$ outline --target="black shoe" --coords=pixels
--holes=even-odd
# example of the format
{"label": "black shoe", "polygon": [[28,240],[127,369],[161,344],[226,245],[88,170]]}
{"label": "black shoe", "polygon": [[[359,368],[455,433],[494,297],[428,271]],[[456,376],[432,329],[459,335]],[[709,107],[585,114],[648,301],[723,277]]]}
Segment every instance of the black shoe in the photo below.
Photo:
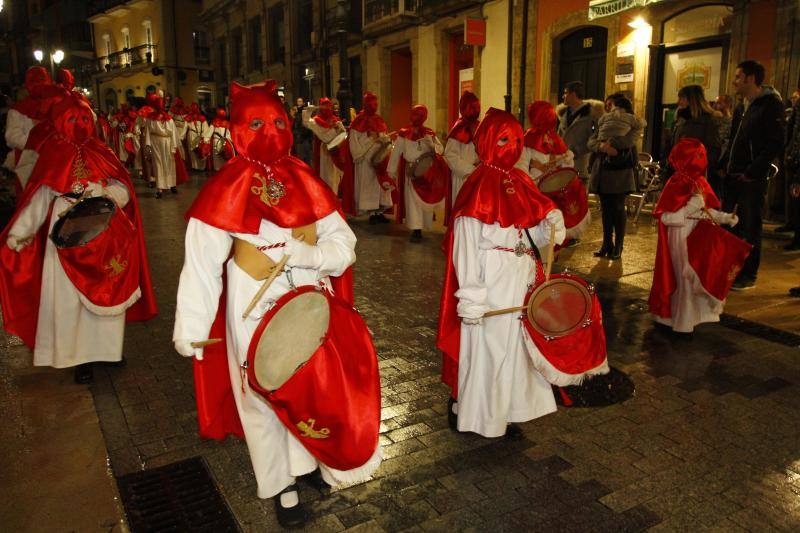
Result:
{"label": "black shoe", "polygon": [[170,188],[171,193],[174,194],[178,194],[178,191],[176,187],[174,186]]}
{"label": "black shoe", "polygon": [[388,224],[392,221],[386,217],[382,212],[381,214],[377,215],[377,219],[378,223],[383,224]]}
{"label": "black shoe", "polygon": [[410,236],[410,242],[414,243],[418,243],[422,241],[422,234],[421,230],[417,229],[418,230],[413,230]]}
{"label": "black shoe", "polygon": [[611,251],[610,247],[603,245],[599,250],[593,253],[594,257],[607,257]]}
{"label": "black shoe", "polygon": [[800,251],[800,241],[792,241],[791,243],[783,247],[784,250],[788,252],[795,252]]}
{"label": "black shoe", "polygon": [[516,424],[507,424],[507,429],[504,438],[512,440],[518,440],[524,438],[524,434],[521,428]]}
{"label": "black shoe", "polygon": [[378,223],[378,219],[376,214],[375,216],[374,214],[369,216],[369,224],[371,225],[375,225]]}
{"label": "black shoe", "polygon": [[75,383],[80,384],[88,384],[92,382],[93,378],[93,372],[92,363],[86,363],[75,366],[74,377]]}
{"label": "black shoe", "polygon": [[155,182],[153,181],[149,181],[148,184],[148,188],[155,188]]}
{"label": "black shoe", "polygon": [[331,487],[322,477],[320,470],[316,468],[316,470],[312,472],[301,477],[307,484],[321,492],[329,491]]}
{"label": "black shoe", "polygon": [[284,489],[281,493],[277,495],[273,498],[275,506],[277,520],[282,527],[288,529],[294,529],[302,527],[308,519],[304,506],[300,503],[291,507],[282,507],[280,500],[281,494],[294,491],[297,491],[297,485],[293,484]]}
{"label": "black shoe", "polygon": [[791,232],[796,230],[791,226],[789,225],[781,225],[783,226],[776,227],[773,232],[780,233],[786,233]]}
{"label": "black shoe", "polygon": [[566,248],[572,248],[577,246],[580,244],[580,240],[577,238],[572,238],[574,239],[569,240],[565,247]]}
{"label": "black shoe", "polygon": [[800,287],[792,287],[794,288],[790,288],[789,293],[790,296],[796,297],[800,297]]}
{"label": "black shoe", "polygon": [[448,400],[448,425],[451,430],[455,432],[459,432],[458,427],[458,423],[457,414],[453,412],[453,406],[455,403],[455,401],[451,396]]}
{"label": "black shoe", "polygon": [[156,199],[160,199],[162,198],[162,194],[160,190],[158,190],[157,192],[156,190],[155,197]]}
{"label": "black shoe", "polygon": [[747,279],[738,279],[734,281],[730,289],[736,291],[741,291],[751,289],[755,287],[755,281]]}
{"label": "black shoe", "polygon": [[621,242],[619,242],[614,245],[613,251],[610,252],[608,257],[613,260],[617,260],[621,258],[622,250],[623,250],[623,246]]}

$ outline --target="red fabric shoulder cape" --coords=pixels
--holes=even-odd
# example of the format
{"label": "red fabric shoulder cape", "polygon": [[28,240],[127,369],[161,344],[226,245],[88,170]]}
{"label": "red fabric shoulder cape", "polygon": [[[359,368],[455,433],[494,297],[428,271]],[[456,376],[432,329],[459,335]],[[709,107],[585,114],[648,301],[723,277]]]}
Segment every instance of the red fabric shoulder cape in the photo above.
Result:
{"label": "red fabric shoulder cape", "polygon": [[562,138],[554,132],[545,132],[531,128],[525,132],[524,141],[525,146],[533,149],[545,154],[554,154],[558,155],[566,153],[568,148]]}
{"label": "red fabric shoulder cape", "polygon": [[377,114],[368,114],[362,110],[351,123],[350,128],[362,133],[371,131],[379,133],[388,131],[388,126],[382,117]]}
{"label": "red fabric shoulder cape", "polygon": [[541,193],[530,178],[521,170],[514,168],[508,174],[484,165],[479,165],[466,181],[453,208],[453,213],[443,245],[446,256],[445,279],[441,298],[437,346],[443,353],[442,381],[451,387],[453,397],[457,398],[458,386],[458,366],[461,322],[457,314],[457,300],[455,294],[459,287],[452,256],[454,243],[454,224],[457,217],[472,217],[486,224],[498,223],[503,227],[531,228],[539,224],[556,206],[550,199]]}
{"label": "red fabric shoulder cape", "polygon": [[480,123],[479,120],[470,121],[460,117],[454,124],[447,136],[448,138],[452,138],[459,142],[466,144],[473,142],[474,135]]}
{"label": "red fabric shoulder cape", "polygon": [[653,281],[648,301],[650,313],[663,318],[671,318],[671,296],[677,287],[677,283],[671,259],[668,242],[668,229],[660,220],[660,216],[666,212],[675,212],[684,207],[692,196],[699,193],[703,194],[707,208],[719,209],[721,203],[704,177],[697,177],[693,179],[688,179],[684,176],[676,173],[668,181],[661,195],[653,215],[659,219],[658,226],[658,239]]}
{"label": "red fabric shoulder cape", "polygon": [[[0,237],[0,295],[6,331],[18,335],[30,348],[34,347],[38,318],[45,246],[48,236],[49,216],[34,237],[33,242],[20,252],[15,252],[6,245],[7,235],[19,216],[41,186],[45,185],[60,193],[69,192],[73,180],[70,173],[77,151],[71,144],[54,135],[42,135],[40,129],[33,137],[43,139],[38,144],[39,157],[28,184],[18,202],[17,210]],[[129,174],[109,147],[96,138],[91,138],[83,147],[83,159],[86,166],[92,173],[92,180],[113,178],[127,186],[130,199],[125,208],[126,213],[136,226],[141,264],[140,282],[141,298],[126,311],[126,321],[144,321],[154,317],[158,312],[149,269],[138,202]],[[42,123],[36,127],[47,127],[49,123]]]}
{"label": "red fabric shoulder cape", "polygon": [[418,128],[412,125],[408,125],[397,131],[398,137],[403,137],[409,140],[415,141],[423,138],[428,135],[435,136],[435,132],[431,129],[427,127],[423,126]]}
{"label": "red fabric shoulder cape", "polygon": [[[186,216],[232,233],[258,233],[262,219],[266,219],[282,227],[293,228],[311,224],[335,211],[341,212],[338,207],[338,200],[328,186],[302,161],[291,156],[285,156],[271,165],[272,177],[283,186],[283,194],[276,205],[267,205],[253,189],[262,187],[269,182],[269,174],[263,166],[237,156],[224,165],[204,186]],[[243,438],[243,431],[236,407],[228,371],[226,342],[205,347],[203,361],[194,360],[195,393],[198,413],[199,434],[204,438],[223,439],[229,434]],[[330,278],[334,292],[352,306],[353,300],[353,284],[352,269],[348,269],[342,276]],[[208,337],[226,339],[225,308],[227,285],[223,282],[223,289],[218,306],[218,310]],[[281,189],[273,184],[273,191]]]}

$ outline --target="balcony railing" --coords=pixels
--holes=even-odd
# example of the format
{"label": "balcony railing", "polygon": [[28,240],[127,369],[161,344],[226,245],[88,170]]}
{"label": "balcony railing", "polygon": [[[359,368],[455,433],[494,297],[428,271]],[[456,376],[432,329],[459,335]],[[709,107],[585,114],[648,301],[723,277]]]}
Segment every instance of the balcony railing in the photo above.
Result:
{"label": "balcony railing", "polygon": [[157,58],[157,45],[142,45],[136,47],[116,52],[98,59],[98,67],[100,71],[110,72],[154,63]]}
{"label": "balcony railing", "polygon": [[365,27],[374,24],[382,23],[388,19],[398,17],[401,19],[409,17],[415,18],[419,12],[421,0],[363,0],[363,23]]}

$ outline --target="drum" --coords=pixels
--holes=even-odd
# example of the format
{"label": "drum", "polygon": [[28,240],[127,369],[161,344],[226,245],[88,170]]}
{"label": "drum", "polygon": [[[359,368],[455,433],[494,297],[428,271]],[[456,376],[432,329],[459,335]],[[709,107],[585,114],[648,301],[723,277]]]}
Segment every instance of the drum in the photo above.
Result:
{"label": "drum", "polygon": [[392,149],[392,144],[390,139],[386,138],[387,139],[380,139],[377,141],[383,144],[373,155],[371,159],[373,166],[377,166],[381,164],[390,154]]}
{"label": "drum", "polygon": [[710,295],[719,300],[725,300],[730,289],[741,269],[752,248],[750,244],[710,221],[705,219],[699,221],[687,238],[688,262],[697,275],[703,287]]}
{"label": "drum", "polygon": [[377,449],[380,420],[380,387],[377,358],[368,329],[355,309],[334,295],[315,286],[303,286],[282,296],[262,319],[251,340],[247,355],[247,378],[252,389],[268,400],[279,419],[310,453],[327,466],[341,470],[348,470],[364,465]]}
{"label": "drum", "polygon": [[580,179],[578,172],[572,168],[558,168],[542,176],[538,183],[539,189],[552,200],[562,212],[567,233],[567,238],[577,238],[589,223],[589,208],[587,191]]}
{"label": "drum", "polygon": [[572,168],[557,168],[541,176],[538,181],[538,187],[542,193],[556,192],[563,189],[574,180],[579,179],[579,175],[576,169]]}
{"label": "drum", "polygon": [[106,230],[117,208],[115,202],[105,197],[95,197],[82,200],[75,204],[60,217],[53,227],[50,237],[56,248],[70,248],[78,246],[84,246]]}
{"label": "drum", "polygon": [[434,162],[436,153],[432,152],[426,152],[420,156],[413,162],[408,163],[409,176],[413,178],[418,178],[424,176],[431,168]]}
{"label": "drum", "polygon": [[140,265],[139,241],[136,234],[137,230],[123,209],[118,208],[112,200],[104,197],[93,197],[78,201],[55,222],[49,237],[56,247],[60,263],[65,273],[79,293],[80,298],[85,307],[97,315],[110,316],[121,314],[140,297],[139,283]]}
{"label": "drum", "polygon": [[336,149],[346,140],[348,136],[346,130],[338,134],[328,143],[326,145],[328,152],[332,151]]}
{"label": "drum", "polygon": [[605,335],[602,324],[602,310],[593,286],[581,278],[568,274],[553,274],[548,281],[542,282],[532,288],[527,295],[524,325],[527,342],[533,343],[537,349],[528,349],[535,367],[551,384],[562,386],[578,384],[591,375],[608,373]]}

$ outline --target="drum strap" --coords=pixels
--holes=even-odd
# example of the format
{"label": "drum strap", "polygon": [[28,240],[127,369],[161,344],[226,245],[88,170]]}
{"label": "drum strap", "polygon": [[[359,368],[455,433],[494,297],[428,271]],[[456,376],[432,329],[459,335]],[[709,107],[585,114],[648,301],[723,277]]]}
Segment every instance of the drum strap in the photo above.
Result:
{"label": "drum strap", "polygon": [[524,231],[531,246],[531,249],[535,255],[536,259],[538,260],[540,264],[543,263],[540,253],[533,241],[528,228],[525,228]]}

